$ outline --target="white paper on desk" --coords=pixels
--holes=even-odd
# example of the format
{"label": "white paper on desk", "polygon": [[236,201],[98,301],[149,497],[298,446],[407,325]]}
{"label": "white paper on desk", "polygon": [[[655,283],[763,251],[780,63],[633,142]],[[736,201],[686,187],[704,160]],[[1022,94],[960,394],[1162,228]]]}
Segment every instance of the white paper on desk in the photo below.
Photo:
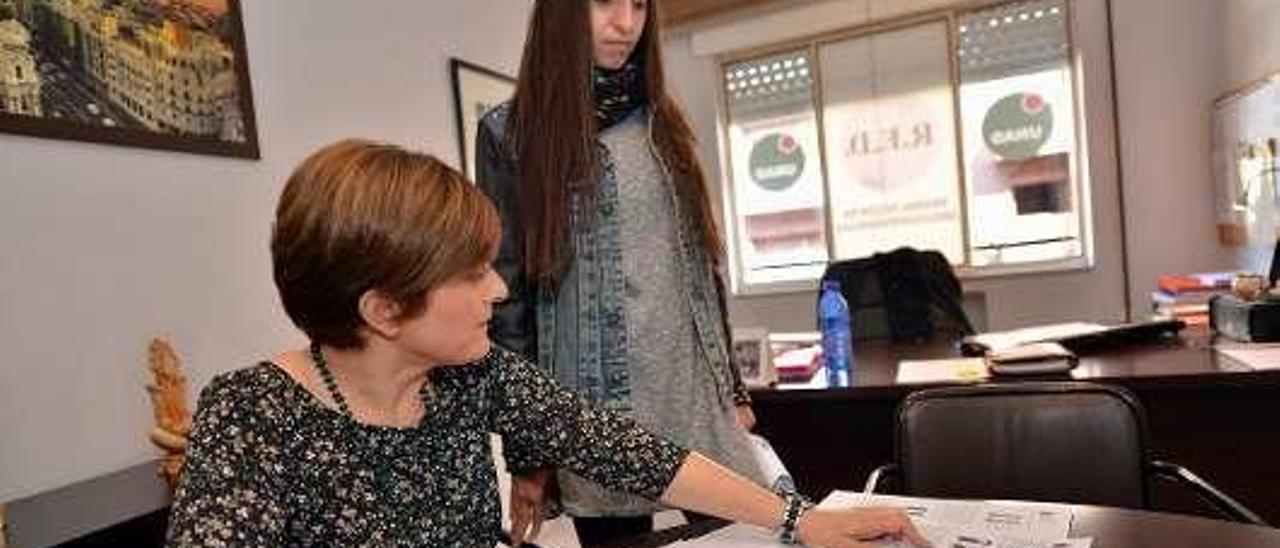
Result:
{"label": "white paper on desk", "polygon": [[1217,347],[1217,351],[1256,370],[1280,369],[1280,344],[1261,344],[1255,343],[1227,348]]}
{"label": "white paper on desk", "polygon": [[1079,322],[1064,323],[1044,325],[999,332],[991,332],[972,336],[968,340],[978,343],[993,351],[998,351],[1027,343],[1059,340],[1067,337],[1090,334],[1108,330],[1107,326],[1095,323]]}
{"label": "white paper on desk", "polygon": [[819,506],[825,508],[841,508],[875,506],[888,506],[901,508],[917,523],[926,522],[963,531],[967,534],[1008,539],[1025,539],[1036,542],[1056,542],[1067,538],[1072,518],[1070,511],[1054,505],[1010,502],[967,501],[881,495],[869,495],[857,492],[833,491]]}
{"label": "white paper on desk", "polygon": [[974,382],[986,379],[989,375],[985,362],[983,358],[953,358],[949,359],[919,360],[904,360],[899,362],[896,381],[899,384],[954,382]]}
{"label": "white paper on desk", "polygon": [[[1022,540],[1010,537],[974,534],[955,526],[916,519],[912,521],[917,528],[935,547],[942,548],[1090,548],[1092,538],[1047,540]],[[697,539],[677,542],[667,546],[681,548],[778,548],[786,546],[780,543],[775,533],[756,527],[740,524],[733,524]],[[877,544],[883,548],[915,548],[908,543],[900,541],[885,541]]]}
{"label": "white paper on desk", "polygon": [[[1089,548],[1092,542],[1092,538],[1046,540],[1042,539],[1023,539],[1006,536],[976,533],[954,525],[936,523],[923,520],[914,520],[915,527],[936,547],[945,548]],[[902,541],[882,542],[882,548],[916,548],[906,542]]]}

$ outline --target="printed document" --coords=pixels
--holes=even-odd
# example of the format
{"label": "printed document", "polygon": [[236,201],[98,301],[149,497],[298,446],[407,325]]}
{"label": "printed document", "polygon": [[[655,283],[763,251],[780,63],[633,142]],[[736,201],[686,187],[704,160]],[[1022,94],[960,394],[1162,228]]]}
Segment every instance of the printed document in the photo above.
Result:
{"label": "printed document", "polygon": [[1077,322],[1063,323],[1035,326],[1006,331],[985,333],[972,336],[965,339],[984,346],[991,351],[995,352],[1030,343],[1059,340],[1065,338],[1102,332],[1108,330],[1107,326],[1095,323]]}
{"label": "printed document", "polygon": [[1229,347],[1217,347],[1218,352],[1246,365],[1254,370],[1280,369],[1280,344],[1270,343],[1248,343]]}
{"label": "printed document", "polygon": [[977,382],[987,379],[989,375],[986,363],[983,358],[948,358],[946,359],[920,360],[904,360],[899,362],[896,379],[897,384],[932,383]]}
{"label": "printed document", "polygon": [[[892,506],[904,509],[918,529],[937,547],[958,548],[1089,548],[1092,544],[1092,538],[1068,538],[1072,515],[1068,506],[1044,503],[969,501],[864,494],[855,492],[835,491],[821,502],[819,508],[842,508],[872,506]],[[782,546],[773,532],[749,525],[735,524],[694,540],[678,542],[669,546],[690,548],[729,547],[758,548],[774,548]],[[887,541],[880,543],[885,548],[906,548],[909,544]]]}

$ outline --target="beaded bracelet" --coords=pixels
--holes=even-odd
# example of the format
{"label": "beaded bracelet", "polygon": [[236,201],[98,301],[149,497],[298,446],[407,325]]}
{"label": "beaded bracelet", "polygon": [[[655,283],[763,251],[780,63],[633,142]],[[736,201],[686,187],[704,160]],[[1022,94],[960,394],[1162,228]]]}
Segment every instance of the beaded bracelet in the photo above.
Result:
{"label": "beaded bracelet", "polygon": [[783,511],[783,520],[780,527],[779,536],[780,541],[785,544],[799,544],[798,527],[799,520],[803,513],[812,507],[812,503],[808,501],[801,495],[797,493],[788,493],[784,495],[785,497],[785,503]]}

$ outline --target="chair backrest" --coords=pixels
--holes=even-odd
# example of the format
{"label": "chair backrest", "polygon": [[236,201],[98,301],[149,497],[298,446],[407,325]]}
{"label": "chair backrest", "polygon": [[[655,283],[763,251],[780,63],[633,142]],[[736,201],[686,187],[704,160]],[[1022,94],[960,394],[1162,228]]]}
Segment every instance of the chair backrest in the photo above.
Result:
{"label": "chair backrest", "polygon": [[898,408],[895,448],[902,492],[909,495],[961,498],[1005,498],[1141,508],[1146,507],[1144,425],[1143,411],[1135,396],[1121,388],[1085,383],[1063,382],[1029,382],[932,389],[912,393]]}
{"label": "chair backrest", "polygon": [[910,248],[900,248],[887,253],[878,253],[870,257],[833,262],[828,266],[821,279],[839,281],[842,292],[850,308],[851,329],[854,340],[873,339],[910,340],[925,338],[937,332],[946,332],[958,336],[973,334],[974,330],[962,307],[962,287],[945,256],[935,251],[921,251]]}

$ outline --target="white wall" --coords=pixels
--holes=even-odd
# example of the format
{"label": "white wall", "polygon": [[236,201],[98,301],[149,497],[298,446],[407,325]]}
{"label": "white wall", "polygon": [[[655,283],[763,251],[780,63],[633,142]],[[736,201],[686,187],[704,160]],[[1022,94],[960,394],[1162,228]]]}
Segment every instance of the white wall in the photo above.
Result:
{"label": "white wall", "polygon": [[1150,299],[1158,274],[1218,270],[1230,267],[1231,257],[1217,242],[1211,162],[1211,106],[1220,88],[1220,71],[1228,57],[1221,47],[1223,7],[1242,5],[1246,0],[1207,1],[1199,0],[1114,0],[1115,42],[1127,231],[1132,307],[1136,315],[1150,313]]}
{"label": "white wall", "polygon": [[[1083,133],[1089,152],[1088,176],[1091,182],[1094,217],[1096,266],[1088,271],[964,280],[965,290],[985,293],[987,327],[997,329],[1042,322],[1078,320],[1119,321],[1124,318],[1120,229],[1119,190],[1116,177],[1104,2],[1100,0],[1077,0],[1076,46],[1083,61],[1080,83],[1086,105]],[[666,53],[673,87],[697,129],[702,155],[710,174],[720,180],[722,173],[717,135],[716,56],[731,51],[758,47],[822,32],[886,19],[958,2],[951,0],[821,0],[752,10],[669,32]],[[732,298],[730,303],[731,321],[738,326],[764,326],[774,331],[812,330],[813,292]]]}
{"label": "white wall", "polygon": [[1221,34],[1223,63],[1221,65],[1223,72],[1220,92],[1226,92],[1267,75],[1280,71],[1280,33],[1276,32],[1280,25],[1280,0],[1227,0],[1221,3],[1223,32]]}
{"label": "white wall", "polygon": [[376,138],[431,151],[456,164],[457,150],[447,58],[454,56],[514,74],[530,4],[505,0],[431,1],[409,0],[242,0],[262,160],[249,161],[0,135],[0,312],[0,499],[9,500],[134,465],[156,456],[145,435],[153,423],[146,393],[146,345],[153,335],[167,335],[181,352],[193,394],[216,373],[248,365],[301,340],[280,310],[270,276],[267,242],[275,199],[284,177],[306,153],[329,141],[348,136]]}

